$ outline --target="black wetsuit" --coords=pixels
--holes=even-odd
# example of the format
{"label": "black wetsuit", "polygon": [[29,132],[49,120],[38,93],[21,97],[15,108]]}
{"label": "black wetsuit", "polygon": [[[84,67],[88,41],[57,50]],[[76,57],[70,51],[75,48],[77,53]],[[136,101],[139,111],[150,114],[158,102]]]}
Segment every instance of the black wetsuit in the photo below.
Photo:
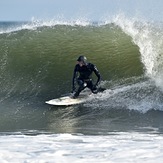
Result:
{"label": "black wetsuit", "polygon": [[[88,64],[82,66],[82,67],[78,64],[75,66],[73,76],[72,87],[73,85],[73,92],[75,89],[75,80],[77,79],[77,83],[79,84],[79,88],[78,89],[74,95],[75,96],[77,97],[80,93],[83,90],[87,87],[94,93],[95,93],[97,88],[96,87],[99,83],[101,78],[100,74],[96,66],[90,63],[86,63]],[[91,78],[91,76],[93,72],[95,73],[97,77],[97,81],[95,85],[94,86]],[[77,77],[77,76],[79,72],[79,76]]]}

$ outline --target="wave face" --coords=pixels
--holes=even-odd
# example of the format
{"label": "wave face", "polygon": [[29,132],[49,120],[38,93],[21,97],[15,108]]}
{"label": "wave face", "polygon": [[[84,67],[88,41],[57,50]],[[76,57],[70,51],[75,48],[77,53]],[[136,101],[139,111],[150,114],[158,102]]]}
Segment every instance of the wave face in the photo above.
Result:
{"label": "wave face", "polygon": [[[32,29],[34,30],[28,29],[20,28],[14,31],[1,34],[0,52],[1,56],[1,88],[5,91],[11,90],[15,91],[28,93],[32,91],[36,93],[40,92],[41,94],[45,91],[51,91],[53,88],[53,96],[56,88],[60,88],[64,92],[69,91],[65,88],[69,88],[71,84],[72,73],[74,65],[78,56],[82,54],[86,55],[89,61],[92,62],[98,66],[103,77],[103,79],[107,81],[133,77],[134,76],[139,76],[143,75],[143,66],[141,62],[141,56],[139,51],[139,47],[132,42],[132,38],[124,33],[119,27],[114,24],[98,25],[88,25],[84,26],[80,25],[66,25],[59,24],[52,26],[42,26]],[[65,87],[68,83],[69,87]]]}
{"label": "wave face", "polygon": [[[28,113],[27,119],[32,119],[31,114],[35,112],[36,108],[46,108],[44,101],[60,96],[71,91],[72,72],[78,56],[82,54],[86,56],[88,60],[96,65],[100,71],[103,80],[102,85],[107,88],[106,92],[95,99],[91,99],[89,103],[82,107],[97,108],[103,108],[135,110],[141,113],[145,113],[152,110],[163,111],[162,106],[162,87],[163,83],[162,48],[163,32],[162,23],[158,24],[137,21],[136,19],[130,20],[120,15],[115,17],[112,21],[94,23],[77,21],[73,22],[50,21],[48,22],[0,22],[0,82],[0,104],[2,109],[3,115],[11,117],[14,114],[12,118],[19,122],[19,126],[22,120],[21,116]],[[35,118],[42,113],[36,113],[39,115],[32,115]]]}

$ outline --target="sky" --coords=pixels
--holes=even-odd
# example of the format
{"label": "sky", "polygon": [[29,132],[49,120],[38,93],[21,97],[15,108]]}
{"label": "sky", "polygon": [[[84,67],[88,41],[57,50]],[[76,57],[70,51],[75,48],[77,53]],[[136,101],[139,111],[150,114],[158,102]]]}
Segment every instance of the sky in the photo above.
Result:
{"label": "sky", "polygon": [[41,20],[50,19],[54,19],[58,17],[62,17],[66,19],[77,19],[82,17],[87,19],[96,21],[101,20],[107,17],[115,15],[121,12],[128,16],[139,16],[143,17],[147,19],[157,20],[161,21],[163,18],[163,0],[0,0],[0,21],[29,21],[33,19],[33,18]]}

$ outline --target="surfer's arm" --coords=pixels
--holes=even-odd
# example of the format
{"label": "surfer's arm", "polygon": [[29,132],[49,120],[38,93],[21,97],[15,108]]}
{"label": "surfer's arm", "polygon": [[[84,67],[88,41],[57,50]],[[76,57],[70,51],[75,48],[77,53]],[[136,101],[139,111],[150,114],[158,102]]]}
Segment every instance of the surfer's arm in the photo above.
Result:
{"label": "surfer's arm", "polygon": [[96,76],[97,76],[97,80],[95,85],[96,87],[99,83],[101,79],[101,76],[96,66],[94,64],[93,69],[93,70]]}
{"label": "surfer's arm", "polygon": [[72,83],[72,92],[74,92],[75,88],[75,82],[77,75],[78,71],[77,73],[77,66],[75,66],[73,74]]}

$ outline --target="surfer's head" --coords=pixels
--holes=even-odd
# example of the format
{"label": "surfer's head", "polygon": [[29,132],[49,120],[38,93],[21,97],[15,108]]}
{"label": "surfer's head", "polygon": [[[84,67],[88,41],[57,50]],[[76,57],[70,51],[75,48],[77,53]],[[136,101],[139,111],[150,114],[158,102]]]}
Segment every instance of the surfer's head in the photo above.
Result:
{"label": "surfer's head", "polygon": [[82,66],[87,64],[87,58],[84,56],[79,56],[79,58],[77,60],[78,64],[82,67]]}

